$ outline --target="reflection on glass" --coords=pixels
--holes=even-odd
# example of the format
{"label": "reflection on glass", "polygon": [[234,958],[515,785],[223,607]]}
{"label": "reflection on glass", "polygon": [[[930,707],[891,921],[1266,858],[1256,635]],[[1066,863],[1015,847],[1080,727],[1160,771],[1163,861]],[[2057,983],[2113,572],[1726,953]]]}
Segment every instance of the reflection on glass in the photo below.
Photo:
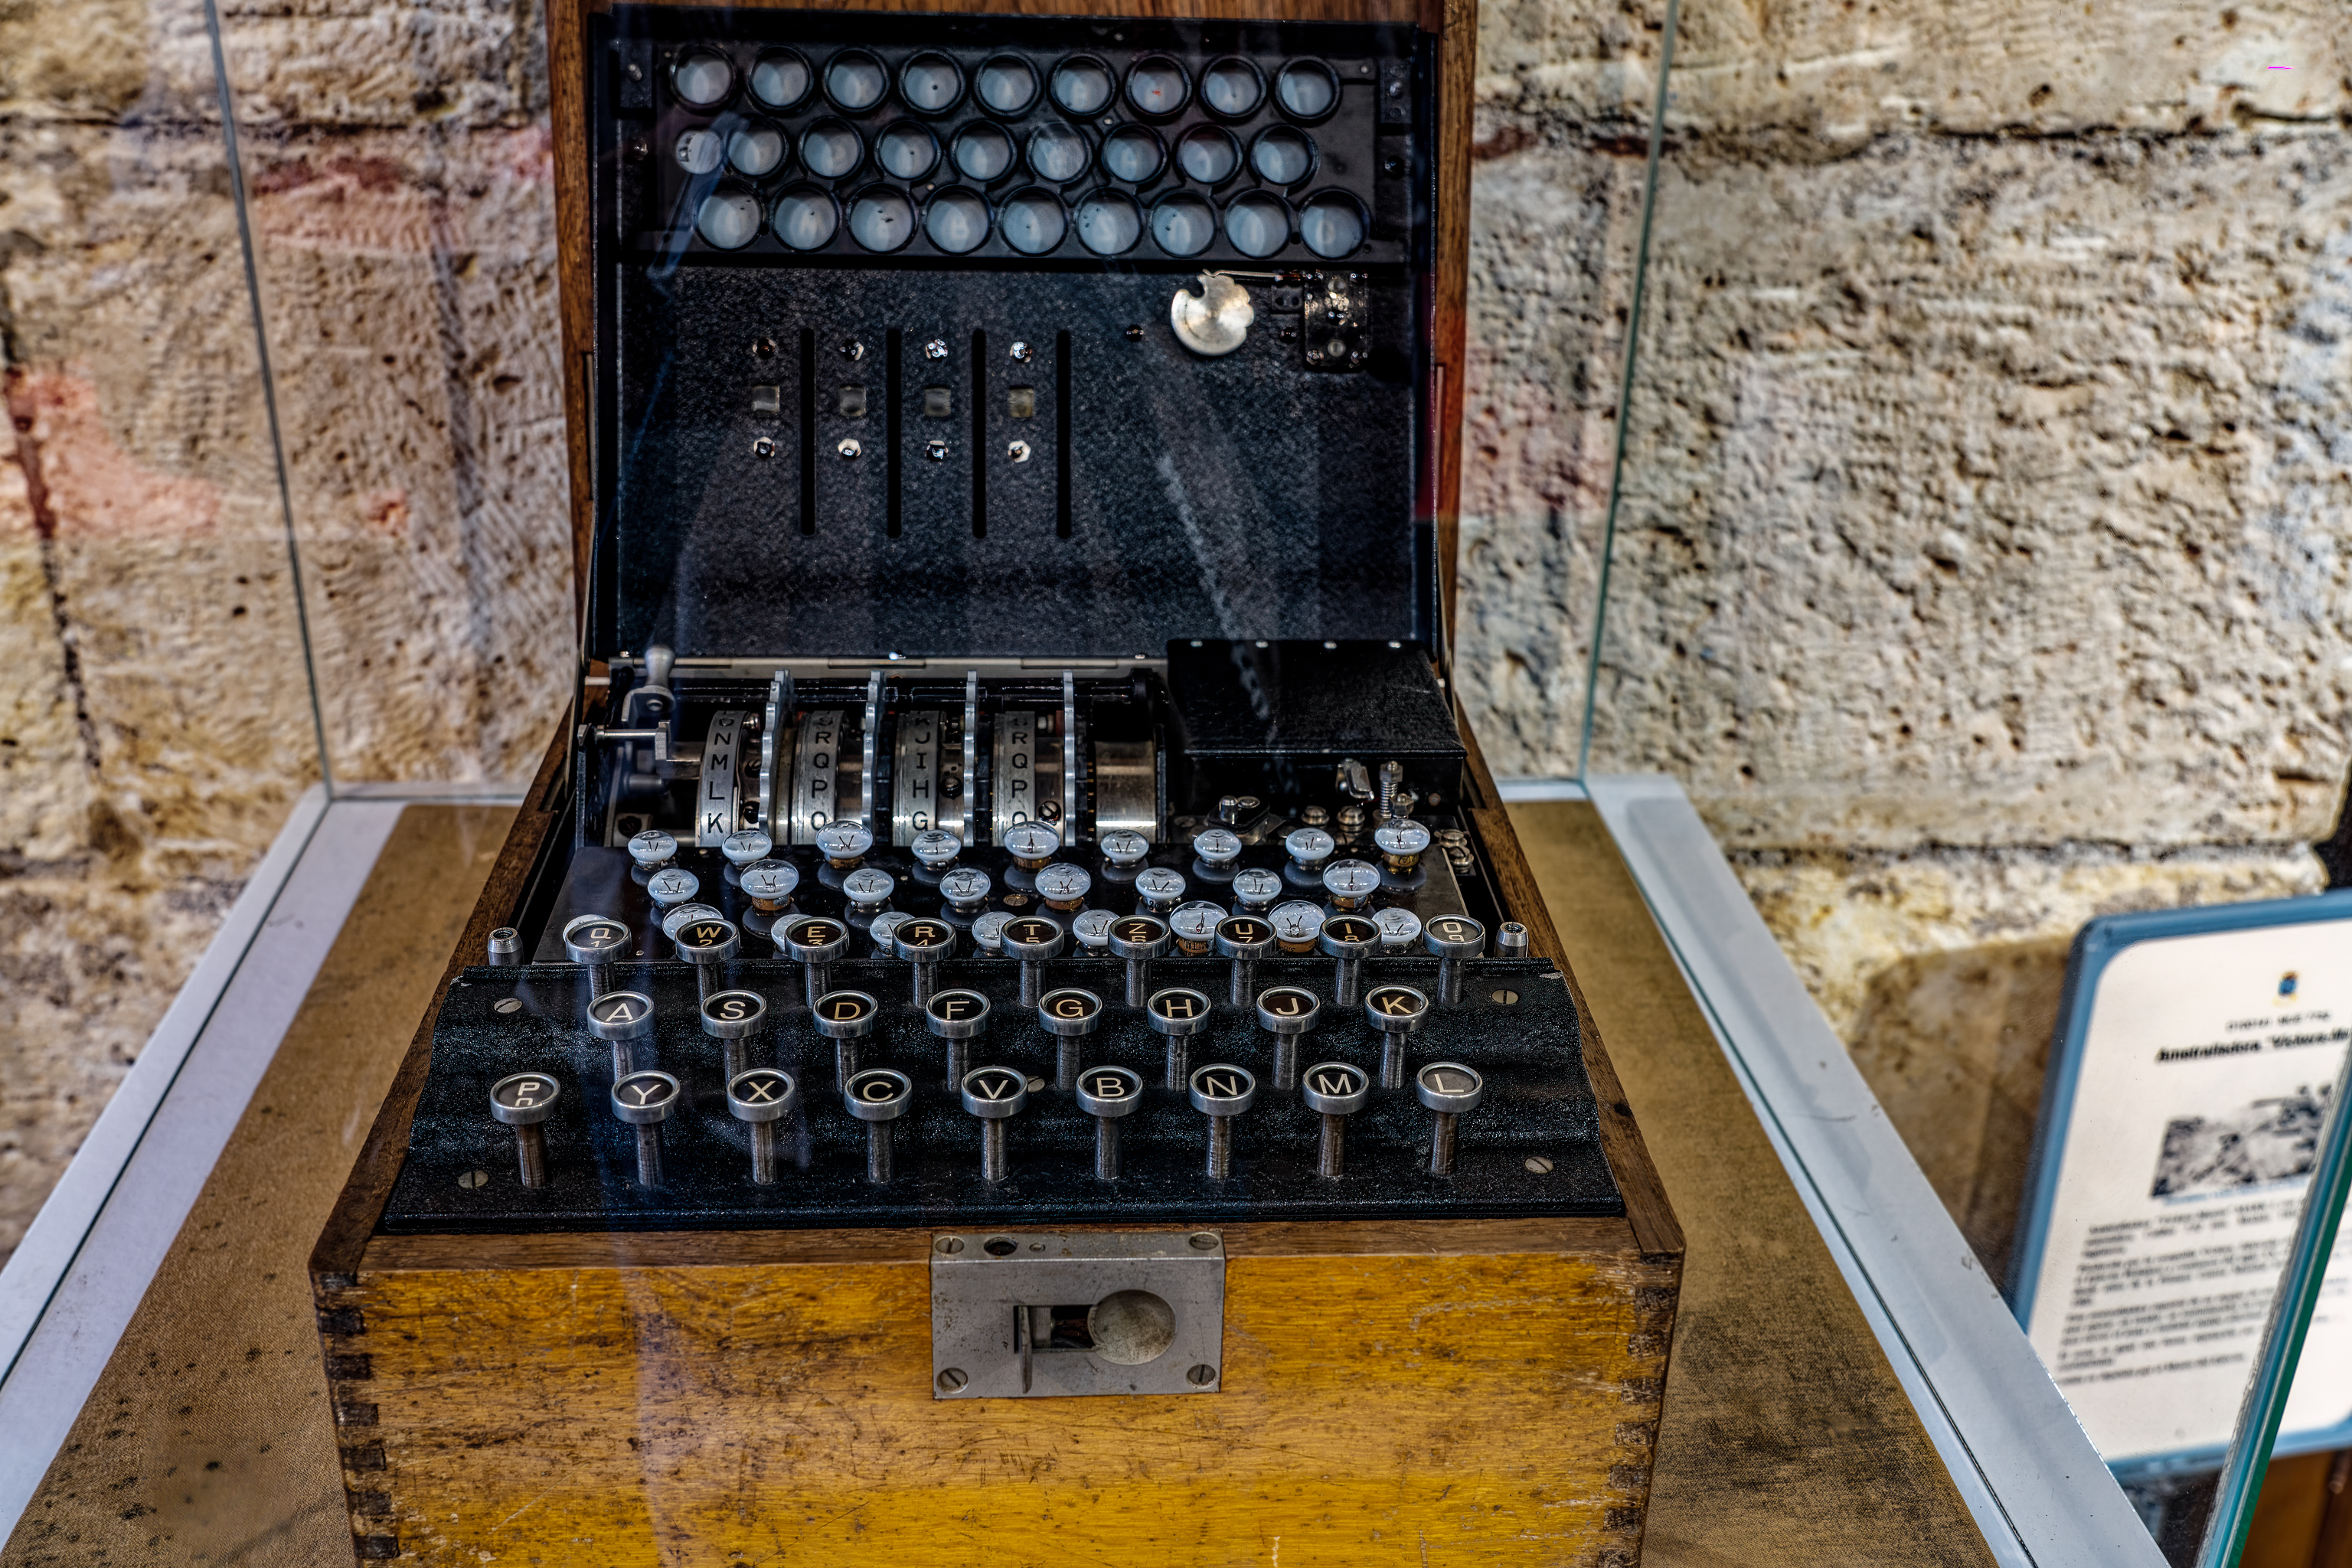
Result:
{"label": "reflection on glass", "polygon": [[1141,218],[1134,201],[1123,193],[1098,189],[1087,195],[1077,205],[1076,226],[1081,242],[1093,253],[1107,256],[1122,254],[1133,247],[1141,236]]}
{"label": "reflection on glass", "polygon": [[839,120],[826,119],[814,123],[803,134],[800,149],[802,163],[811,173],[824,178],[841,178],[852,173],[863,160],[863,143],[855,130]]}
{"label": "reflection on glass", "polygon": [[1319,120],[1336,108],[1339,93],[1338,80],[1327,65],[1314,59],[1290,62],[1276,77],[1276,95],[1285,111],[1302,120]]}
{"label": "reflection on glass", "polygon": [[1004,204],[1000,218],[1000,232],[1009,247],[1024,255],[1043,255],[1059,246],[1066,233],[1066,218],[1060,200],[1052,193],[1033,187],[1016,193]]}
{"label": "reflection on glass", "polygon": [[676,145],[676,158],[680,166],[689,174],[701,174],[715,172],[722,159],[723,145],[720,138],[714,132],[707,131],[689,131],[680,135]]}
{"label": "reflection on glass", "polygon": [[1209,185],[1220,184],[1232,177],[1240,168],[1241,155],[1239,145],[1231,134],[1215,127],[1201,126],[1190,131],[1178,142],[1177,162],[1187,177]]}
{"label": "reflection on glass", "polygon": [[926,213],[925,232],[933,246],[949,254],[964,255],[985,242],[989,232],[989,215],[986,202],[975,193],[957,187],[941,193],[931,201]]}
{"label": "reflection on glass", "polygon": [[1081,133],[1065,125],[1045,125],[1032,132],[1027,144],[1028,167],[1041,179],[1058,184],[1076,179],[1086,171],[1089,158],[1089,144]]}
{"label": "reflection on glass", "polygon": [[1261,258],[1272,256],[1286,245],[1289,238],[1289,214],[1286,204],[1278,198],[1261,191],[1242,195],[1227,206],[1224,216],[1225,230],[1229,242],[1245,256]]}
{"label": "reflection on glass", "polygon": [[879,60],[863,51],[850,50],[835,57],[826,68],[824,81],[827,93],[839,107],[850,112],[863,112],[879,103],[887,89],[887,77]]}
{"label": "reflection on glass", "polygon": [[913,236],[915,226],[913,208],[905,195],[889,186],[870,186],[853,198],[848,219],[851,237],[865,249],[878,252],[893,252],[905,245]]}
{"label": "reflection on glass", "polygon": [[1234,118],[1244,118],[1257,109],[1264,96],[1263,80],[1254,65],[1237,58],[1227,58],[1213,63],[1202,75],[1200,93],[1204,103],[1213,112]]}
{"label": "reflection on glass", "polygon": [[672,89],[682,101],[697,108],[709,108],[726,100],[732,89],[732,68],[725,58],[709,49],[694,49],[684,53],[671,70]]}
{"label": "reflection on glass", "polygon": [[797,105],[807,94],[811,85],[811,74],[806,61],[792,50],[776,50],[764,54],[754,66],[750,83],[753,96],[771,109],[788,110]]}
{"label": "reflection on glass", "polygon": [[751,125],[735,131],[728,141],[728,159],[738,171],[751,178],[763,178],[774,173],[785,161],[787,147],[782,132],[771,125]]}
{"label": "reflection on glass", "polygon": [[901,94],[907,103],[919,112],[940,113],[950,108],[962,94],[962,73],[953,62],[941,55],[927,52],[915,56],[902,68],[899,81]]}
{"label": "reflection on glass", "polygon": [[913,121],[900,121],[887,127],[877,141],[877,161],[887,173],[903,180],[915,181],[927,174],[938,161],[938,142],[928,129]]}
{"label": "reflection on glass", "polygon": [[1276,127],[1264,132],[1253,141],[1250,151],[1251,167],[1259,177],[1274,184],[1293,185],[1307,178],[1314,168],[1315,155],[1312,142],[1304,132],[1286,127]]}
{"label": "reflection on glass", "polygon": [[1105,171],[1113,178],[1134,184],[1146,183],[1156,176],[1164,162],[1160,138],[1147,127],[1129,124],[1108,135],[1102,147],[1099,159]]}
{"label": "reflection on glass", "polygon": [[1062,63],[1054,72],[1051,83],[1054,100],[1067,113],[1082,116],[1091,115],[1109,104],[1114,85],[1109,69],[1099,61],[1087,57],[1076,57]]}
{"label": "reflection on glass", "polygon": [[1199,255],[1213,242],[1217,218],[1208,200],[1192,193],[1179,193],[1165,197],[1153,207],[1150,227],[1155,243],[1164,251],[1181,258]]}
{"label": "reflection on glass", "polygon": [[955,136],[951,153],[957,169],[967,178],[985,184],[1002,177],[1012,168],[1015,153],[1010,134],[995,125],[980,122],[966,127]]}
{"label": "reflection on glass", "polygon": [[804,251],[820,248],[831,241],[838,226],[838,210],[831,195],[816,186],[798,185],[785,191],[777,200],[772,224],[779,239],[791,249]]}
{"label": "reflection on glass", "polygon": [[1299,218],[1299,238],[1316,256],[1335,260],[1351,254],[1362,244],[1367,227],[1361,207],[1353,197],[1340,191],[1323,191],[1309,198],[1301,208]]}
{"label": "reflection on glass", "polygon": [[1026,111],[1035,100],[1039,85],[1035,71],[1024,59],[1010,55],[992,57],[982,65],[976,78],[976,92],[982,105],[992,112],[1014,117]]}
{"label": "reflection on glass", "polygon": [[760,204],[752,194],[738,190],[721,190],[705,197],[697,213],[696,228],[706,242],[719,249],[733,250],[749,244],[759,233],[761,218]]}
{"label": "reflection on glass", "polygon": [[1189,97],[1189,82],[1182,69],[1175,61],[1165,57],[1150,57],[1135,64],[1129,72],[1127,87],[1129,101],[1140,113],[1154,116],[1172,115],[1181,109]]}

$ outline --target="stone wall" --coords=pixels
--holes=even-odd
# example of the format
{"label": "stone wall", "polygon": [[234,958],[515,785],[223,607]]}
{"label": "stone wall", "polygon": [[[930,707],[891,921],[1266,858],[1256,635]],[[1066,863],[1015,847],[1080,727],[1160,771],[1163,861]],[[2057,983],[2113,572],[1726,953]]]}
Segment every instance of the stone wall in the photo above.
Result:
{"label": "stone wall", "polygon": [[[2352,19],[2330,0],[2240,7],[2172,0],[1801,0],[1791,6],[1690,0],[1683,12],[1593,742],[1596,769],[1664,768],[1685,778],[1764,910],[1988,1259],[2001,1255],[2065,937],[2099,910],[2309,890],[2343,785],[2352,625],[2345,558],[2352,285]],[[21,0],[0,12],[0,334],[15,443],[0,451],[0,652],[19,675],[0,700],[0,1050],[27,1064],[0,1111],[0,1251],[10,1247],[318,761],[203,13],[188,0]],[[535,5],[303,4],[224,10],[328,754],[339,778],[476,780],[525,773],[560,696],[569,648],[545,81]],[[1507,773],[1576,768],[1664,0],[1489,0],[1482,16],[1460,674],[1491,756]]]}
{"label": "stone wall", "polygon": [[[1594,719],[1593,769],[1680,775],[1969,1235],[1997,1269],[2006,1250],[2067,938],[2095,912],[2310,891],[2344,792],[2352,642],[2352,11],[2325,0],[2252,7],[2147,0],[2084,5],[1977,0],[1765,6],[1688,0],[1682,14]],[[1614,399],[1558,372],[1600,362],[1587,293],[1528,265],[1525,192],[1625,182],[1627,102],[1653,93],[1662,5],[1573,28],[1547,6],[1490,6],[1480,91],[1475,408],[1463,677],[1499,769],[1553,774],[1576,769]]]}

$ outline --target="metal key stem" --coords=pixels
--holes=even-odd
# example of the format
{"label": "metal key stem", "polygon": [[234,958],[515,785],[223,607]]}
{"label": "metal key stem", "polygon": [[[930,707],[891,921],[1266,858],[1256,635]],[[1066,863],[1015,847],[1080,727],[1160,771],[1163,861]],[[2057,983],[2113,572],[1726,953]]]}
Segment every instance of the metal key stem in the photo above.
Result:
{"label": "metal key stem", "polygon": [[1318,1145],[1318,1175],[1327,1180],[1340,1177],[1344,1170],[1346,1116],[1325,1114],[1320,1117],[1321,1129]]}
{"label": "metal key stem", "polygon": [[638,1177],[639,1185],[648,1188],[658,1188],[662,1184],[662,1163],[658,1124],[645,1124],[635,1127]]}
{"label": "metal key stem", "polygon": [[994,1183],[1003,1182],[1009,1173],[1004,1121],[991,1119],[982,1122],[982,1174],[985,1181]]}
{"label": "metal key stem", "polygon": [[894,1123],[887,1121],[867,1123],[867,1138],[866,1166],[868,1183],[884,1185],[892,1180],[894,1157]]}
{"label": "metal key stem", "polygon": [[543,1131],[539,1124],[529,1124],[516,1127],[520,1183],[527,1189],[543,1188],[546,1184],[546,1159]]}
{"label": "metal key stem", "polygon": [[1232,1161],[1233,1135],[1229,1119],[1224,1117],[1209,1118],[1207,1141],[1206,1174],[1212,1181],[1229,1179]]}
{"label": "metal key stem", "polygon": [[753,1183],[762,1185],[773,1184],[776,1180],[776,1164],[777,1148],[775,1122],[768,1121],[750,1123]]}
{"label": "metal key stem", "polygon": [[1094,1173],[1098,1180],[1116,1180],[1119,1177],[1121,1150],[1119,1122],[1108,1118],[1097,1118],[1096,1122]]}

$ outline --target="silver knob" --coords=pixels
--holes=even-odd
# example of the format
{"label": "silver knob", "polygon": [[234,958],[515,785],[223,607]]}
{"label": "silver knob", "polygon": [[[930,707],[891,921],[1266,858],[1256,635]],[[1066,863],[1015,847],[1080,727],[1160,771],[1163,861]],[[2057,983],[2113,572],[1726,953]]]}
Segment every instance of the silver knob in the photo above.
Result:
{"label": "silver knob", "polygon": [[1290,900],[1276,906],[1266,917],[1275,929],[1279,948],[1286,954],[1300,955],[1314,952],[1325,914],[1320,906],[1302,900]]}
{"label": "silver knob", "polygon": [[690,902],[671,908],[661,914],[660,926],[664,937],[674,943],[680,930],[692,921],[707,919],[725,919],[720,910],[714,906],[700,902]]}
{"label": "silver knob", "polygon": [[806,1003],[813,1008],[828,988],[830,966],[846,952],[852,937],[849,928],[840,921],[821,917],[807,917],[778,925],[772,938],[784,957],[803,964]]}
{"label": "silver knob", "polygon": [[1276,932],[1270,922],[1252,915],[1236,915],[1222,921],[1214,930],[1213,949],[1216,953],[1232,961],[1229,1000],[1235,1006],[1248,1005],[1255,994],[1257,964],[1276,949]]}
{"label": "silver knob", "polygon": [[1242,854],[1244,847],[1240,837],[1226,826],[1213,826],[1202,830],[1193,838],[1192,848],[1203,874],[1213,879],[1229,876]]}
{"label": "silver knob", "polygon": [[1495,940],[1495,955],[1498,958],[1524,958],[1528,956],[1530,949],[1529,934],[1526,926],[1518,921],[1506,921],[1497,928]]}
{"label": "silver knob", "polygon": [[1286,836],[1284,844],[1293,864],[1302,875],[1309,878],[1318,876],[1320,868],[1336,850],[1336,841],[1330,833],[1319,826],[1302,826]]}
{"label": "silver knob", "polygon": [[1083,1039],[1098,1029],[1106,1010],[1101,998],[1092,992],[1076,988],[1061,988],[1045,993],[1037,1003],[1036,1014],[1041,1028],[1056,1038],[1056,1088],[1066,1090],[1075,1085]]}
{"label": "silver knob", "polygon": [[1107,867],[1118,870],[1130,870],[1141,865],[1150,853],[1150,842],[1144,835],[1132,829],[1119,828],[1102,834],[1097,846]]}
{"label": "silver knob", "polygon": [[1138,873],[1135,882],[1137,893],[1146,910],[1157,914],[1166,913],[1183,899],[1187,885],[1183,875],[1171,868],[1162,867],[1148,867]]}
{"label": "silver knob", "polygon": [[1108,957],[1110,929],[1117,917],[1111,911],[1101,910],[1084,910],[1072,919],[1069,929],[1072,937],[1085,956],[1096,958]]}
{"label": "silver knob", "polygon": [[699,879],[691,872],[677,866],[669,866],[655,871],[646,881],[647,895],[656,906],[666,910],[693,900],[699,891]]}
{"label": "silver knob", "polygon": [[1233,1143],[1232,1120],[1248,1110],[1255,1100],[1255,1081],[1252,1074],[1234,1064],[1210,1064],[1192,1072],[1188,1081],[1189,1097],[1193,1107],[1206,1117],[1208,1129],[1206,1174],[1211,1180],[1227,1180],[1231,1173]]}
{"label": "silver knob", "polygon": [[684,923],[672,934],[678,959],[695,966],[698,994],[706,999],[719,988],[719,966],[736,958],[741,945],[735,925],[714,913]]}
{"label": "silver knob", "polygon": [[979,952],[992,956],[1002,956],[1003,952],[1001,940],[1003,930],[1015,917],[1009,911],[999,910],[982,913],[974,919],[971,929],[975,948]]}
{"label": "silver knob", "polygon": [[1385,953],[1402,953],[1413,951],[1423,931],[1423,922],[1418,915],[1404,908],[1388,908],[1377,910],[1372,917],[1381,934],[1381,952]]}
{"label": "silver knob", "polygon": [[894,1124],[913,1104],[914,1086],[909,1077],[893,1068],[879,1068],[863,1070],[851,1078],[844,1087],[845,1107],[852,1117],[867,1124],[867,1182],[877,1185],[887,1184],[894,1176]]}
{"label": "silver knob", "polygon": [[1145,1005],[1148,1026],[1167,1038],[1164,1083],[1171,1090],[1183,1088],[1188,1077],[1189,1039],[1209,1028],[1214,1011],[1210,998],[1202,992],[1184,987],[1172,987],[1151,994]]}
{"label": "silver knob", "polygon": [[1195,900],[1179,905],[1167,918],[1178,951],[1187,956],[1202,956],[1210,952],[1219,925],[1226,915],[1221,904]]}
{"label": "silver knob", "polygon": [[586,968],[592,999],[609,990],[609,969],[613,963],[632,955],[635,945],[634,933],[619,921],[602,915],[583,915],[567,923],[562,939],[567,959]]}
{"label": "silver knob", "polygon": [[767,1007],[764,998],[751,990],[722,990],[701,999],[698,1010],[702,1031],[706,1036],[721,1041],[728,1075],[730,1079],[748,1068],[748,1042],[762,1029]]}
{"label": "silver knob", "polygon": [[1382,935],[1377,923],[1366,915],[1337,913],[1322,922],[1318,942],[1318,951],[1335,959],[1333,1000],[1339,1007],[1354,1006],[1361,989],[1362,961],[1380,950]]}
{"label": "silver knob", "polygon": [[1166,953],[1172,943],[1172,935],[1167,923],[1150,913],[1124,916],[1110,924],[1107,943],[1112,955],[1126,963],[1126,1004],[1130,1006],[1141,1006],[1149,992],[1150,963]]}
{"label": "silver knob", "polygon": [[548,1119],[560,1094],[560,1087],[552,1076],[528,1071],[503,1078],[493,1086],[490,1097],[493,1118],[515,1129],[520,1184],[527,1189],[541,1189],[546,1185],[545,1143],[541,1124]]}
{"label": "silver knob", "polygon": [[683,1095],[679,1080],[666,1072],[649,1070],[632,1073],[615,1081],[610,1095],[616,1117],[635,1128],[639,1185],[651,1189],[663,1184],[659,1129]]}
{"label": "silver knob", "polygon": [[606,994],[592,999],[587,1010],[587,1029],[592,1036],[612,1043],[614,1079],[625,1078],[631,1069],[633,1043],[649,1037],[653,1032],[654,1006],[651,997],[644,994],[625,991]]}
{"label": "silver knob", "polygon": [[728,1084],[728,1105],[731,1115],[748,1124],[751,1139],[753,1184],[771,1185],[776,1181],[776,1123],[790,1113],[798,1102],[798,1089],[791,1075],[773,1068],[755,1068],[731,1075]]}
{"label": "silver knob", "polygon": [[1000,941],[1005,953],[1020,963],[1021,1003],[1024,1006],[1035,1006],[1043,992],[1044,964],[1063,952],[1068,939],[1063,927],[1052,920],[1037,916],[1024,916],[1009,921],[1001,930]]}
{"label": "silver knob", "polygon": [[1006,1067],[982,1067],[967,1074],[959,1088],[962,1109],[982,1121],[982,1179],[992,1184],[1003,1181],[1010,1172],[1006,1151],[1005,1122],[1025,1107],[1027,1093],[1025,1074]]}
{"label": "silver knob", "polygon": [[926,1025],[931,1035],[946,1043],[947,1089],[956,1090],[968,1068],[969,1042],[983,1032],[992,1011],[992,1002],[980,992],[964,989],[951,989],[935,993],[924,1007]]}
{"label": "silver knob", "polygon": [[1346,859],[1334,862],[1325,868],[1321,880],[1335,910],[1346,911],[1362,909],[1378,891],[1381,884],[1379,868],[1362,860]]}
{"label": "silver knob", "polygon": [[1482,923],[1465,915],[1446,914],[1434,917],[1425,924],[1423,940],[1428,952],[1438,958],[1438,1000],[1448,1006],[1461,1003],[1465,959],[1478,957],[1485,948],[1486,933]]}
{"label": "silver knob", "polygon": [[1276,872],[1253,868],[1235,872],[1232,885],[1237,913],[1264,914],[1281,898],[1285,884]]}
{"label": "silver knob", "polygon": [[1483,1080],[1477,1072],[1461,1063],[1435,1062],[1423,1066],[1415,1076],[1416,1097],[1433,1113],[1429,1171],[1433,1175],[1444,1176],[1454,1173],[1458,1118],[1478,1105],[1483,1096]]}
{"label": "silver knob", "polygon": [[1365,996],[1363,1005],[1368,1022],[1383,1036],[1381,1077],[1383,1089],[1398,1089],[1403,1086],[1406,1040],[1422,1028],[1431,1006],[1425,994],[1410,986],[1392,984],[1377,987]]}
{"label": "silver knob", "polygon": [[1261,1027],[1273,1037],[1273,1078],[1276,1088],[1286,1089],[1296,1086],[1300,1038],[1319,1024],[1320,999],[1311,992],[1297,986],[1276,986],[1261,993],[1256,1001],[1256,1017]]}
{"label": "silver knob", "polygon": [[1007,831],[1002,843],[1017,866],[1033,872],[1040,868],[1061,848],[1061,836],[1051,826],[1033,820],[1016,824]]}
{"label": "silver knob", "polygon": [[818,1035],[835,1042],[836,1070],[835,1088],[844,1088],[857,1070],[857,1042],[873,1032],[881,1012],[877,1000],[869,994],[845,990],[831,992],[818,998],[812,1007],[812,1022]]}
{"label": "silver knob", "polygon": [[757,910],[771,913],[780,911],[789,905],[796,890],[800,876],[796,867],[787,860],[762,859],[745,867],[739,874],[738,884]]}
{"label": "silver knob", "polygon": [[889,874],[876,868],[861,867],[848,872],[842,879],[841,890],[851,905],[853,913],[877,914],[886,906],[895,889],[895,880]]}
{"label": "silver knob", "polygon": [[1308,1068],[1301,1078],[1299,1088],[1302,1103],[1321,1118],[1318,1175],[1326,1179],[1337,1179],[1344,1173],[1346,1118],[1364,1109],[1370,1100],[1371,1085],[1370,1076],[1350,1063],[1327,1062]]}
{"label": "silver knob", "polygon": [[893,942],[897,929],[909,918],[906,913],[887,910],[872,915],[866,932],[873,945],[873,956],[885,959],[894,956]]}
{"label": "silver knob", "polygon": [[917,834],[908,847],[913,857],[923,867],[936,869],[944,868],[953,862],[961,848],[961,841],[953,835],[940,829],[927,829]]}
{"label": "silver knob", "polygon": [[941,873],[939,884],[942,897],[952,910],[961,915],[975,916],[992,890],[992,880],[986,871],[971,867],[954,867]]}
{"label": "silver knob", "polygon": [[722,855],[732,867],[742,868],[761,860],[772,854],[773,843],[769,835],[757,829],[745,829],[730,834],[723,838],[719,847]]}
{"label": "silver knob", "polygon": [[1034,874],[1035,892],[1047,906],[1068,912],[1076,912],[1091,889],[1093,879],[1085,869],[1077,866],[1056,862],[1039,868]]}
{"label": "silver knob", "polygon": [[1120,1120],[1133,1113],[1142,1103],[1144,1085],[1139,1074],[1122,1067],[1097,1067],[1080,1073],[1074,1090],[1077,1107],[1095,1121],[1095,1175],[1098,1180],[1114,1181],[1120,1177]]}
{"label": "silver knob", "polygon": [[816,830],[814,840],[817,847],[834,868],[845,870],[855,868],[873,847],[874,836],[863,824],[854,821],[834,821]]}
{"label": "silver knob", "polygon": [[627,851],[639,869],[650,871],[668,864],[675,858],[678,847],[677,839],[669,833],[656,829],[649,829],[633,836],[627,842]]}
{"label": "silver knob", "polygon": [[486,955],[488,963],[493,966],[519,966],[523,961],[521,938],[518,929],[511,927],[499,927],[490,931],[486,942]]}
{"label": "silver knob", "polygon": [[927,1005],[936,986],[938,964],[954,952],[957,933],[955,928],[944,920],[927,917],[908,919],[898,924],[892,935],[892,952],[913,967],[912,1000],[918,1007]]}
{"label": "silver knob", "polygon": [[1416,869],[1420,857],[1429,848],[1432,839],[1430,829],[1407,816],[1391,819],[1374,830],[1373,842],[1381,853],[1387,870],[1400,877],[1408,876]]}

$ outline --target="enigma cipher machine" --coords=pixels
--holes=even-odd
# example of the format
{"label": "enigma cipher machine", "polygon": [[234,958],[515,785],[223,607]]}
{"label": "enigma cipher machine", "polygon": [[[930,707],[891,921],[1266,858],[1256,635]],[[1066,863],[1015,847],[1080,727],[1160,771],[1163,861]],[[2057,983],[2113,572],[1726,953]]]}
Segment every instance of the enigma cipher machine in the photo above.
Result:
{"label": "enigma cipher machine", "polygon": [[1354,4],[1275,14],[1034,16],[574,4],[550,18],[582,650],[575,701],[313,1263],[327,1365],[360,1559],[641,1563],[1422,1562],[1629,1563],[1638,1553],[1681,1246],[1517,844],[1451,698],[1443,634],[1457,447],[1469,15]]}

